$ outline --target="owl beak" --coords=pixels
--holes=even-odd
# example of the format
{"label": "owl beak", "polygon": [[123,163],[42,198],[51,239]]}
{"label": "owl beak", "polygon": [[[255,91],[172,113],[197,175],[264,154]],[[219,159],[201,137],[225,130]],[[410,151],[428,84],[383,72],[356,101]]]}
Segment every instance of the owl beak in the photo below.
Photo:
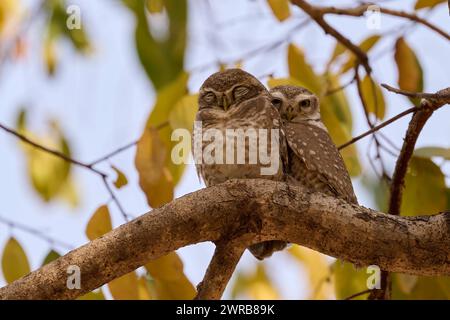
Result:
{"label": "owl beak", "polygon": [[294,117],[294,111],[292,107],[290,106],[289,106],[286,113],[286,117],[288,121],[291,121]]}
{"label": "owl beak", "polygon": [[230,105],[230,103],[227,96],[224,94],[222,97],[221,105],[224,110],[227,111],[229,109]]}

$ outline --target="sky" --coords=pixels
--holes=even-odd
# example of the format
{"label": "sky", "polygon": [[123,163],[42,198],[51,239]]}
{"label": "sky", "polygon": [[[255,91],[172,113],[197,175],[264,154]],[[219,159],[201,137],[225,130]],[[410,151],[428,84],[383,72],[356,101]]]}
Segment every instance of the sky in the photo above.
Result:
{"label": "sky", "polygon": [[[95,51],[88,57],[77,54],[67,42],[60,43],[60,62],[56,77],[47,77],[42,59],[43,19],[34,20],[28,35],[26,58],[16,62],[10,61],[0,68],[0,122],[13,128],[19,107],[25,106],[29,112],[30,125],[33,131],[44,132],[48,118],[57,119],[69,140],[74,158],[88,162],[139,138],[155,98],[155,93],[137,58],[134,41],[134,18],[118,0],[74,0],[69,3],[80,6],[83,26],[89,34]],[[189,37],[184,68],[191,73],[189,85],[190,92],[196,92],[207,76],[216,71],[215,62],[220,61],[231,63],[243,59],[243,68],[265,81],[268,73],[280,78],[287,75],[286,52],[287,46],[291,41],[305,50],[308,60],[317,71],[322,71],[334,47],[334,40],[326,35],[312,22],[298,30],[292,31],[293,27],[304,20],[304,14],[295,7],[291,19],[281,24],[275,19],[264,0],[210,0],[210,7],[205,0],[189,0]],[[87,242],[84,232],[85,227],[94,210],[110,199],[99,177],[82,168],[73,167],[74,176],[80,195],[81,204],[74,210],[61,200],[45,204],[32,189],[27,175],[25,159],[16,139],[0,131],[0,216],[41,230],[55,239],[63,240],[77,247]],[[404,35],[417,55],[425,71],[424,78],[426,92],[433,92],[448,86],[450,74],[448,60],[450,49],[445,39],[419,25]],[[305,298],[308,294],[303,271],[288,254],[281,252],[267,260],[268,270],[284,298],[293,299]],[[136,217],[150,210],[143,194],[139,189],[137,172],[134,166],[134,149],[130,149],[98,167],[112,174],[109,164],[113,164],[126,173],[130,184],[116,193],[127,212]],[[399,20],[382,16],[380,33],[386,33],[386,37],[371,53],[374,78],[379,82],[396,85],[397,77],[392,48],[398,33]],[[184,261],[186,274],[194,284],[200,282],[215,248],[212,244],[202,243],[177,250]],[[33,269],[39,267],[49,250],[49,243],[22,231],[0,224],[0,249],[10,236],[14,235],[24,247]],[[417,146],[437,145],[450,148],[450,110],[443,108],[430,119],[418,141]],[[366,27],[364,19],[332,16],[328,21],[356,43],[375,32]],[[354,117],[354,135],[366,131],[367,126],[355,88],[351,87],[346,91]],[[194,168],[189,166],[176,190],[177,197],[205,187],[198,179]],[[384,92],[387,103],[387,118],[410,107],[409,101],[403,97]],[[409,116],[382,130],[400,148]],[[427,18],[445,30],[450,31],[447,7],[442,5],[430,13]],[[372,197],[362,185],[359,177],[353,181],[360,204],[369,207],[374,207]],[[365,139],[357,144],[365,174],[373,174],[366,155],[369,139]],[[256,261],[247,251],[238,266],[239,271],[252,271]],[[384,6],[410,10],[415,1],[382,1]],[[110,204],[114,227],[124,222],[116,207]],[[284,39],[277,47],[254,54],[254,50]],[[321,4],[346,5],[354,1],[316,1]],[[392,170],[396,160],[386,154],[387,167]],[[36,0],[27,0],[22,2],[35,5]],[[0,273],[0,285],[5,283]],[[229,297],[229,287],[224,296]],[[63,254],[64,248],[56,247]]]}

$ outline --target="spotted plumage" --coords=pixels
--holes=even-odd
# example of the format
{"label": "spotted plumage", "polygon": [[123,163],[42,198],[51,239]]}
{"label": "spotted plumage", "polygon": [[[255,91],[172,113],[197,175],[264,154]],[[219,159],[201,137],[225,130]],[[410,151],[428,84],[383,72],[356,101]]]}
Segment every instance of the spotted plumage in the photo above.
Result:
{"label": "spotted plumage", "polygon": [[[269,92],[255,77],[240,69],[230,69],[212,75],[203,83],[199,93],[199,109],[196,116],[196,121],[201,121],[201,127],[203,134],[210,129],[214,129],[224,137],[231,136],[227,129],[240,129],[247,133],[256,130],[260,139],[259,129],[266,129],[268,134],[267,144],[268,154],[275,148],[279,150],[276,154],[278,164],[273,174],[269,175],[261,175],[261,168],[271,166],[261,162],[259,155],[256,163],[250,163],[249,151],[256,147],[257,141],[245,137],[245,163],[237,163],[238,143],[236,142],[231,150],[227,150],[225,142],[222,152],[225,157],[224,162],[230,151],[234,152],[233,163],[219,163],[216,161],[196,163],[197,170],[205,182],[209,186],[224,182],[230,179],[260,178],[274,180],[280,180],[284,179],[283,164],[287,156],[286,140],[281,130],[281,119],[278,112],[271,103]],[[253,255],[259,259],[270,256],[274,251],[283,249],[287,243],[280,241],[268,241],[254,245],[249,248]],[[272,146],[271,129],[277,129],[280,138]],[[201,147],[203,155],[215,137],[210,140],[203,139]],[[215,161],[216,149],[210,158]]]}
{"label": "spotted plumage", "polygon": [[292,183],[300,184],[311,190],[342,198],[351,203],[357,203],[357,201],[350,178],[342,157],[330,137],[326,128],[320,119],[320,111],[318,98],[305,88],[290,86],[279,86],[271,89],[272,103],[279,109],[288,146],[288,164],[285,169],[288,179]]}

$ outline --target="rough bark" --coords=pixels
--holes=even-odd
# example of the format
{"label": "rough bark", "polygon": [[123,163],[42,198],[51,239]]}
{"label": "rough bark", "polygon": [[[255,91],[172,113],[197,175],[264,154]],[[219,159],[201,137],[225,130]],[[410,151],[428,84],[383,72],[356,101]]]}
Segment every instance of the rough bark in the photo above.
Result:
{"label": "rough bark", "polygon": [[[450,213],[442,213],[434,216],[408,217],[393,216],[355,205],[351,205],[341,200],[284,183],[265,180],[235,180],[191,193],[119,227],[105,235],[71,252],[49,264],[0,289],[0,299],[73,299],[141,266],[150,260],[155,259],[183,246],[205,241],[241,243],[245,247],[258,242],[269,240],[282,240],[302,245],[334,257],[360,265],[376,264],[384,270],[420,275],[450,275]],[[66,285],[67,267],[75,264],[81,268],[81,289],[69,290]]]}

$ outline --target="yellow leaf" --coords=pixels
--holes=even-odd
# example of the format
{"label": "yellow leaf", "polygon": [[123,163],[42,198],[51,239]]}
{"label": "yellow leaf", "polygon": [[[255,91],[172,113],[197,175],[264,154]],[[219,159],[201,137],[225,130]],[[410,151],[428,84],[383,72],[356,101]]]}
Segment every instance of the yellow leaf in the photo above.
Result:
{"label": "yellow leaf", "polygon": [[[416,55],[406,42],[403,37],[397,39],[395,46],[395,54],[394,56],[397,67],[398,73],[398,84],[400,89],[408,91],[417,92],[421,92],[423,89],[423,72],[419,62]],[[420,99],[416,98],[412,98],[411,100],[414,104],[418,103]]]}
{"label": "yellow leaf", "polygon": [[405,216],[413,216],[426,214],[430,215],[447,210],[447,201],[445,177],[440,168],[429,159],[416,157],[413,156],[409,164],[405,180],[405,188],[402,200],[401,210],[401,214]]}
{"label": "yellow leaf", "polygon": [[124,186],[128,184],[128,181],[126,177],[123,172],[116,167],[114,166],[112,166],[112,169],[116,172],[117,176],[117,178],[114,184],[117,189],[119,189]]}
{"label": "yellow leaf", "polygon": [[438,4],[446,2],[446,0],[418,0],[415,5],[414,9],[416,10],[424,8],[432,8]]}
{"label": "yellow leaf", "polygon": [[162,300],[174,299],[178,300],[183,299],[193,299],[196,294],[196,290],[189,280],[185,275],[183,271],[183,264],[181,260],[175,252],[172,252],[167,255],[151,261],[144,266],[153,279],[154,292],[155,299]]}
{"label": "yellow leaf", "polygon": [[58,61],[57,53],[56,48],[56,41],[55,41],[51,39],[47,39],[44,41],[43,48],[43,57],[46,68],[48,75],[53,76],[55,73]]}
{"label": "yellow leaf", "polygon": [[89,221],[86,228],[85,232],[89,240],[93,240],[97,238],[102,236],[108,232],[112,230],[112,226],[111,219],[108,207],[105,204],[97,209]]}
{"label": "yellow leaf", "polygon": [[105,298],[101,289],[97,291],[93,291],[86,294],[76,299],[79,300],[105,300]]}
{"label": "yellow leaf", "polygon": [[[364,40],[359,44],[360,49],[366,53],[368,53],[376,44],[380,38],[380,36],[378,35],[373,35],[371,36],[370,36]],[[340,72],[342,74],[353,68],[354,68],[356,61],[357,61],[355,55],[351,52],[347,50],[348,56],[347,60],[342,66]]]}
{"label": "yellow leaf", "polygon": [[9,36],[14,32],[18,22],[20,20],[21,6],[19,0],[0,0],[0,39],[5,38]]}
{"label": "yellow leaf", "polygon": [[20,244],[15,238],[11,237],[6,244],[3,251],[2,262],[2,268],[3,276],[7,283],[11,283],[16,280],[24,276],[30,272],[30,268],[28,260],[26,255],[23,249]]}
{"label": "yellow leaf", "polygon": [[395,281],[401,291],[406,294],[410,294],[412,292],[418,281],[419,276],[404,274],[394,274],[396,275],[391,275],[393,276],[395,280],[393,280]]}
{"label": "yellow leaf", "polygon": [[151,296],[148,281],[146,277],[142,276],[138,278],[138,289],[139,299],[142,300],[150,300],[152,299]]}
{"label": "yellow leaf", "polygon": [[326,281],[331,277],[330,266],[323,254],[307,248],[294,245],[289,249],[289,253],[294,257],[305,267],[308,274],[310,293],[309,299],[316,299],[320,300],[333,298],[333,292],[330,281]]}
{"label": "yellow leaf", "polygon": [[375,114],[378,119],[383,119],[385,115],[385,104],[384,97],[380,88],[374,81],[372,81],[370,77],[366,75],[361,83],[361,87],[362,95],[366,104],[369,113]]}
{"label": "yellow leaf", "polygon": [[157,208],[173,199],[173,193],[174,185],[172,175],[165,165],[166,159],[166,147],[160,138],[159,132],[156,129],[148,128],[144,132],[137,145],[137,149],[135,159],[135,165],[139,174],[139,183],[141,188],[145,194],[149,205],[154,208]]}
{"label": "yellow leaf", "polygon": [[138,278],[136,272],[133,271],[121,277],[115,279],[108,283],[108,287],[110,292],[112,296],[115,300],[137,300],[140,298],[139,291],[139,283]]}
{"label": "yellow leaf", "polygon": [[59,258],[61,255],[57,252],[53,250],[51,250],[44,259],[42,266],[47,264]]}
{"label": "yellow leaf", "polygon": [[278,20],[281,22],[285,20],[290,17],[291,13],[290,12],[289,1],[287,0],[268,0],[268,3],[272,11]]}
{"label": "yellow leaf", "polygon": [[174,107],[171,112],[169,116],[169,121],[170,125],[173,130],[180,128],[186,129],[192,132],[195,119],[198,108],[198,93],[193,95],[187,95],[180,99]]}
{"label": "yellow leaf", "polygon": [[298,47],[291,43],[288,48],[288,58],[289,72],[291,77],[303,84],[303,86],[318,95],[320,95],[321,91],[321,80],[316,74],[312,68],[307,62],[303,51]]}
{"label": "yellow leaf", "polygon": [[[450,277],[416,277],[415,282],[413,276],[408,276],[400,274],[393,274],[392,294],[392,298],[399,300],[446,300],[450,299]],[[405,276],[409,278],[410,283],[407,284],[408,288],[405,288]]]}
{"label": "yellow leaf", "polygon": [[277,290],[273,285],[270,280],[267,274],[263,263],[258,263],[254,272],[255,273],[249,275],[241,273],[237,274],[236,280],[233,286],[231,294],[233,299],[241,296],[242,295],[246,298],[250,299],[263,300],[272,300],[279,299],[280,296]]}
{"label": "yellow leaf", "polygon": [[[340,261],[336,261],[333,267],[333,275],[335,286],[336,299],[345,299],[353,295],[367,290],[367,280],[370,275],[367,272],[365,268],[358,270],[351,263]],[[365,294],[354,298],[356,300],[365,300],[369,294]]]}

